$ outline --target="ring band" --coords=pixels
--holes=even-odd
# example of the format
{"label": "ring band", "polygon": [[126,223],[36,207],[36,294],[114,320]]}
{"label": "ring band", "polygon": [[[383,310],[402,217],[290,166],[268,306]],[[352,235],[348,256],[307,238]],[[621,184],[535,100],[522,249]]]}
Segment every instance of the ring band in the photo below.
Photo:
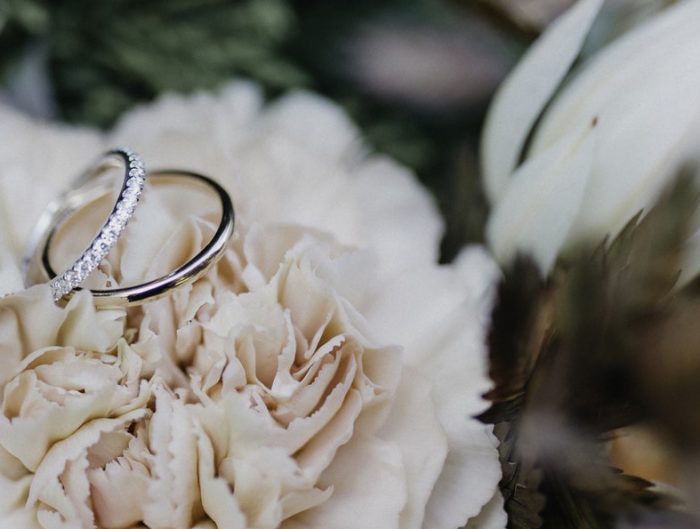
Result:
{"label": "ring band", "polygon": [[[93,240],[74,262],[59,275],[49,282],[55,302],[67,295],[80,285],[99,265],[109,253],[126,227],[140,199],[145,183],[145,168],[141,157],[131,150],[119,148],[108,151],[101,157],[99,162],[82,174],[74,183],[72,189],[60,196],[56,201],[52,202],[37,223],[30,246],[30,253],[26,255],[24,263],[25,276],[30,270],[32,255],[39,244],[52,236],[54,231],[69,215],[74,209],[76,198],[80,197],[86,184],[94,181],[98,182],[107,169],[114,167],[115,160],[120,161],[124,168],[123,181],[118,197],[110,214]],[[110,180],[110,191],[114,182]]]}
{"label": "ring band", "polygon": [[[228,194],[218,183],[207,177],[197,173],[179,170],[162,170],[148,173],[149,182],[180,183],[183,177],[214,190],[220,200],[222,213],[219,225],[210,242],[194,257],[176,270],[163,277],[138,285],[106,290],[91,290],[96,306],[110,308],[134,306],[166,296],[178,287],[196,280],[209,270],[222,256],[233,233],[234,225],[234,212],[232,203]],[[49,261],[49,248],[57,227],[54,225],[46,234],[41,252],[40,263],[44,273],[50,280],[54,280],[56,274]],[[90,202],[105,195],[108,189],[104,188],[98,193],[86,194],[79,203],[74,204],[69,213],[73,213]],[[74,291],[81,290],[75,287]]]}

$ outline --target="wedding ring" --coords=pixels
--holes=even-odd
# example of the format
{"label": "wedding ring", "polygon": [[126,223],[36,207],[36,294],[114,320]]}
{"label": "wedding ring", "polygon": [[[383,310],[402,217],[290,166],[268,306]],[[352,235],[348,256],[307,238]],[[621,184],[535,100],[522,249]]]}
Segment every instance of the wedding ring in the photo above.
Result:
{"label": "wedding ring", "polygon": [[[79,256],[76,260],[59,275],[53,274],[50,284],[54,300],[57,301],[69,294],[83,282],[99,265],[109,253],[126,227],[140,199],[145,183],[145,166],[139,155],[128,149],[117,148],[109,151],[102,156],[99,162],[82,174],[74,183],[71,189],[49,205],[37,223],[24,262],[25,277],[29,275],[35,249],[52,236],[54,231],[71,213],[86,194],[95,187],[104,187],[110,170],[123,164],[123,181],[116,201],[110,214],[90,244]],[[113,190],[114,180],[109,179],[109,190]]]}
{"label": "wedding ring", "polygon": [[[210,178],[193,172],[178,170],[161,170],[154,172],[149,172],[147,177],[151,185],[170,184],[181,184],[185,183],[206,188],[218,196],[221,207],[221,218],[217,229],[211,240],[190,260],[167,275],[142,284],[111,289],[95,289],[91,290],[96,306],[110,308],[134,306],[169,295],[174,290],[197,279],[207,272],[223,255],[234,229],[234,212],[232,203],[228,194],[220,185]],[[41,253],[38,257],[35,252],[34,260],[38,260],[44,276],[52,281],[56,281],[57,275],[50,262],[49,255],[50,247],[58,226],[55,222],[41,239]],[[88,204],[103,197],[110,190],[104,185],[96,191],[92,190],[73,197],[72,203],[61,208],[68,213],[63,218],[71,215]],[[76,287],[64,296],[70,296],[74,292],[82,289]]]}

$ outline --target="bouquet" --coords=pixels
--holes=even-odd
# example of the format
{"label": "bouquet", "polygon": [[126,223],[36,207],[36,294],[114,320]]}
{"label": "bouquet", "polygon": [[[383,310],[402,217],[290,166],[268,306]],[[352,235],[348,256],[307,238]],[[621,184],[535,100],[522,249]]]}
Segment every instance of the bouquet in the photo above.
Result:
{"label": "bouquet", "polygon": [[[439,8],[443,17],[387,20],[370,7],[354,33],[337,37],[357,73],[322,68],[312,49],[313,32],[348,13],[276,2],[147,7],[143,15],[160,12],[199,47],[176,48],[169,38],[154,39],[160,46],[133,48],[133,34],[106,18],[102,6],[84,9],[106,29],[82,70],[56,68],[76,60],[61,22],[74,7],[19,2],[4,12],[7,43],[32,35],[42,46],[30,48],[7,85],[0,116],[0,527],[38,529],[485,529],[697,527],[698,376],[700,375],[698,209],[696,149],[700,130],[700,1],[646,2],[642,11],[591,0],[511,6],[486,0]],[[479,163],[472,163],[475,132],[444,116],[477,114],[486,104],[485,90],[442,68],[465,51],[493,66],[481,68],[493,82],[506,67],[502,56],[459,39],[460,23],[445,22],[444,13],[463,13],[476,25],[471,3],[485,5],[519,32],[543,32],[500,85],[482,120]],[[97,213],[93,184],[74,178],[104,151],[123,157],[123,183],[107,221]],[[378,56],[424,67],[434,57],[434,68],[373,78],[378,59],[352,55],[382,43]],[[197,49],[211,61],[206,89],[198,89],[196,69],[171,66]],[[220,204],[201,188],[156,183],[167,172],[198,177],[223,197]],[[25,249],[57,202],[65,205],[30,258]],[[28,115],[19,85],[39,90],[43,119]],[[148,286],[193,266],[206,253],[207,263],[157,293]],[[116,302],[112,292],[142,287],[144,299]],[[33,277],[52,263],[68,271],[55,279]],[[237,38],[222,37],[226,21],[240,25]],[[79,105],[71,94],[79,86],[91,88]],[[415,88],[434,77],[432,96]],[[44,119],[59,112],[78,123]],[[113,80],[101,61],[107,61],[121,77]],[[196,27],[222,38],[216,46]],[[229,198],[233,231],[225,230]],[[156,68],[163,88],[149,81]],[[96,250],[93,266],[80,267]]]}

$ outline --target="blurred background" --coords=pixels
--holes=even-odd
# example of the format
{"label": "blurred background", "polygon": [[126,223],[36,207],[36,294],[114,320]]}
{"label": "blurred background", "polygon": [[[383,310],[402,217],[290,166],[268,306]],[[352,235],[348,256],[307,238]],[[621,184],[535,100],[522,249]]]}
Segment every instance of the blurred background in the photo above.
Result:
{"label": "blurred background", "polygon": [[[389,154],[413,169],[436,196],[447,222],[442,258],[449,261],[463,244],[481,240],[486,209],[479,187],[477,155],[481,124],[496,87],[546,25],[571,4],[573,0],[155,0],[144,2],[135,0],[0,0],[0,98],[36,117],[107,127],[132,105],[154,99],[160,92],[212,89],[235,77],[259,81],[271,98],[289,89],[302,88],[318,91],[344,106],[361,128],[373,149]],[[592,41],[603,41],[671,0],[610,0]]]}
{"label": "blurred background", "polygon": [[[270,99],[292,89],[309,89],[327,96],[345,108],[374,150],[390,155],[412,169],[435,196],[446,221],[442,260],[449,261],[465,243],[481,242],[488,207],[481,191],[478,158],[480,132],[490,102],[499,84],[538,35],[575,0],[152,0],[146,2],[134,0],[0,0],[0,100],[38,118],[108,128],[133,104],[147,102],[168,91],[189,92],[216,88],[234,78],[252,79],[262,85]],[[615,465],[637,475],[673,483],[678,472],[653,433],[640,428],[618,433],[608,447]],[[675,0],[608,0],[584,51],[581,61],[601,46]]]}
{"label": "blurred background", "polygon": [[[573,0],[149,0],[103,0],[97,3],[80,0],[0,0],[0,98],[36,117],[107,127],[132,105],[154,99],[161,92],[212,89],[235,77],[259,81],[271,98],[289,89],[304,88],[320,92],[341,104],[360,126],[373,149],[389,154],[411,168],[435,194],[448,225],[443,247],[443,258],[448,261],[465,242],[481,241],[486,208],[479,189],[477,155],[479,134],[486,109],[496,87],[531,42]],[[642,0],[633,0],[638,4],[658,4]]]}

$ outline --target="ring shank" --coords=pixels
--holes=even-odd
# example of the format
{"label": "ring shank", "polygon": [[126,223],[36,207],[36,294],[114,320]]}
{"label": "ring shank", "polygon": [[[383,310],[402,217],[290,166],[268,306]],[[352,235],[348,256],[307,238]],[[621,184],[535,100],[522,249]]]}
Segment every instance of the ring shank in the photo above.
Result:
{"label": "ring shank", "polygon": [[[197,255],[175,270],[167,275],[139,285],[109,289],[95,289],[91,290],[96,306],[109,308],[133,306],[164,297],[180,286],[195,280],[200,277],[222,256],[233,233],[234,223],[234,212],[231,200],[227,192],[215,181],[198,173],[173,169],[148,172],[148,180],[155,184],[183,184],[183,177],[188,184],[200,185],[214,191],[221,203],[221,219],[216,231],[212,238]],[[49,260],[51,243],[57,230],[57,224],[53,224],[46,235],[40,257],[41,267],[48,278],[52,279],[57,276]],[[108,192],[106,188],[97,188],[87,193],[76,193],[70,208],[73,213]]]}

